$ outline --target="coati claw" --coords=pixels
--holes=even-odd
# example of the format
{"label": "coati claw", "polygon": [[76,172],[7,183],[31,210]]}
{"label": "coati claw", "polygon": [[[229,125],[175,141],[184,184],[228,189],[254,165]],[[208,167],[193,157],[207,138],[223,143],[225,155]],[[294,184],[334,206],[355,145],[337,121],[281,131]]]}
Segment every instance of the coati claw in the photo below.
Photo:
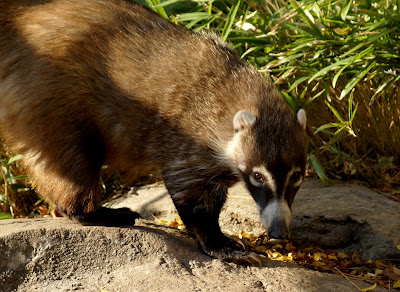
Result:
{"label": "coati claw", "polygon": [[[244,240],[232,236],[226,237],[225,236],[219,240],[220,244],[219,247],[207,248],[209,247],[199,244],[204,253],[205,253],[212,257],[225,261],[247,266],[263,266],[266,261],[266,257],[264,256],[247,250],[247,247]],[[244,249],[246,250],[238,250],[238,244]]]}
{"label": "coati claw", "polygon": [[239,238],[235,236],[229,236],[229,239],[233,240],[235,242],[239,245],[240,245],[243,250],[248,250],[248,248],[244,240]]}
{"label": "coati claw", "polygon": [[[262,255],[254,253],[249,253],[248,257],[249,259],[249,263],[250,263],[254,266],[263,266],[266,260],[266,257]],[[255,264],[256,263],[258,264]]]}
{"label": "coati claw", "polygon": [[244,265],[249,266],[259,267],[263,266],[266,262],[266,257],[257,253],[249,252],[247,253],[241,257],[232,260],[232,262],[236,262],[235,263]]}

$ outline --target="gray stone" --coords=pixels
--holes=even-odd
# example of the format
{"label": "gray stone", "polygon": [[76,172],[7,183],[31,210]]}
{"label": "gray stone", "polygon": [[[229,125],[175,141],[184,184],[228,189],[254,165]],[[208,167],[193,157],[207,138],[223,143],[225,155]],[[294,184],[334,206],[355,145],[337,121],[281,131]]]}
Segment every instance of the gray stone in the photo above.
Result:
{"label": "gray stone", "polygon": [[[138,224],[130,227],[114,228],[81,226],[65,218],[49,219],[24,219],[0,221],[0,287],[3,292],[18,291],[115,291],[225,291],[242,292],[253,291],[257,292],[266,291],[276,292],[287,291],[315,292],[320,291],[357,291],[349,281],[339,276],[308,270],[293,264],[282,264],[278,262],[268,262],[265,267],[244,267],[210,258],[199,251],[194,241],[182,232],[147,220],[139,220]],[[355,281],[359,287],[367,287],[371,285],[360,281]],[[375,291],[385,291],[379,288]]]}
{"label": "gray stone", "polygon": [[[269,261],[265,267],[243,267],[210,258],[199,251],[194,240],[175,228],[166,227],[154,220],[154,216],[161,219],[172,220],[178,216],[171,200],[162,183],[134,189],[126,196],[107,204],[114,207],[130,207],[140,212],[145,219],[139,220],[135,226],[116,228],[80,226],[67,219],[40,219],[0,220],[0,291],[7,291],[123,291],[311,291],[358,291],[351,282],[340,276],[308,270],[296,265]],[[304,183],[295,201],[293,209],[292,235],[299,244],[347,250],[356,250],[365,258],[379,259],[400,258],[395,245],[399,243],[399,227],[400,204],[391,201],[382,195],[363,187],[345,184],[326,187],[317,180],[311,179]],[[256,234],[263,232],[255,204],[242,186],[238,185],[231,190],[220,219],[221,228],[228,232],[251,231]],[[354,282],[363,289],[371,285],[361,281]],[[373,291],[386,291],[378,287]]]}
{"label": "gray stone", "polygon": [[[365,260],[400,259],[400,252],[396,247],[400,242],[400,204],[389,199],[385,195],[359,185],[345,184],[335,184],[327,187],[319,180],[311,178],[304,182],[293,204],[292,238],[297,244],[318,246],[322,248],[357,252]],[[238,185],[230,189],[227,202],[220,217],[220,224],[223,231],[236,233],[242,230],[259,234],[265,230],[259,220],[258,212],[254,201],[242,185]],[[155,216],[160,219],[173,220],[178,215],[166,190],[161,183],[137,189],[134,193],[108,205],[118,207],[127,206],[137,211],[146,219],[151,219]]]}
{"label": "gray stone", "polygon": [[294,204],[292,227],[294,239],[305,244],[317,245],[324,248],[341,249],[348,251],[353,250],[360,254],[363,259],[381,260],[388,259],[400,259],[400,252],[395,246],[400,243],[400,204],[389,199],[383,194],[378,193],[362,186],[347,184],[337,184],[330,186],[326,186],[318,180],[312,179],[304,183]]}

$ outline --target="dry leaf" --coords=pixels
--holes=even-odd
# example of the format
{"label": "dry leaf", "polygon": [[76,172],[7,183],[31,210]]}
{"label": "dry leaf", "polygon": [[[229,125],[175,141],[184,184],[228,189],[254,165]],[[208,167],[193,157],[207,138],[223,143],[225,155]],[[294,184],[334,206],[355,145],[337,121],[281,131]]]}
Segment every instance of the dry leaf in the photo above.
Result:
{"label": "dry leaf", "polygon": [[285,245],[285,248],[286,250],[290,250],[294,249],[293,244],[290,242],[289,242]]}
{"label": "dry leaf", "polygon": [[[396,288],[400,288],[400,270],[393,265],[389,265],[377,260],[362,261],[359,255],[354,252],[346,253],[329,249],[325,250],[315,246],[303,247],[294,246],[289,240],[275,241],[270,241],[266,235],[255,236],[253,233],[248,233],[241,231],[236,234],[230,233],[230,235],[234,235],[241,239],[247,245],[248,249],[268,256],[272,260],[291,262],[319,271],[328,271],[338,273],[347,278],[346,276],[377,281],[373,286],[362,289],[361,291],[371,291],[377,286],[377,282],[381,286],[390,289],[391,287]],[[164,221],[164,223],[180,228],[185,227],[179,217],[174,221]],[[396,247],[400,249],[400,244]],[[392,286],[393,281],[397,281]]]}
{"label": "dry leaf", "polygon": [[49,212],[48,208],[44,205],[41,205],[37,207],[42,215],[48,215],[49,213]]}
{"label": "dry leaf", "polygon": [[394,273],[400,276],[400,269],[397,268],[393,266],[392,268]]}
{"label": "dry leaf", "polygon": [[338,252],[337,255],[340,259],[345,259],[350,257],[345,253],[343,252]]}
{"label": "dry leaf", "polygon": [[379,284],[380,285],[383,287],[388,288],[386,289],[390,289],[390,284],[386,282],[380,281]]}
{"label": "dry leaf", "polygon": [[392,265],[393,266],[389,266],[385,268],[384,273],[384,274],[390,278],[390,279],[395,281],[400,280],[400,274],[397,274],[394,270],[395,268],[398,272],[398,269],[396,268]]}
{"label": "dry leaf", "polygon": [[364,291],[369,291],[375,289],[377,285],[377,283],[375,283],[375,284],[369,287],[363,289],[360,291],[366,292]]}
{"label": "dry leaf", "polygon": [[320,252],[316,252],[314,255],[314,257],[313,257],[315,261],[322,261],[323,260],[321,256],[321,253]]}
{"label": "dry leaf", "polygon": [[381,261],[377,260],[376,259],[375,264],[377,267],[387,267],[387,265],[383,264]]}
{"label": "dry leaf", "polygon": [[278,244],[274,246],[273,245],[272,249],[281,249],[284,247],[280,244]]}
{"label": "dry leaf", "polygon": [[337,260],[338,259],[337,256],[333,255],[328,255],[328,258],[331,260]]}

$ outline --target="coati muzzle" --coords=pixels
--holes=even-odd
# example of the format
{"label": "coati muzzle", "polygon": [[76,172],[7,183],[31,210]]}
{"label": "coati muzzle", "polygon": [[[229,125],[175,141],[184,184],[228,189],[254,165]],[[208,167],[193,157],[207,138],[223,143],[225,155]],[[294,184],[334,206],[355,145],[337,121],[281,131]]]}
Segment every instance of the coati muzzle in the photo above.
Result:
{"label": "coati muzzle", "polygon": [[269,202],[265,208],[260,211],[260,218],[261,222],[265,228],[268,233],[268,236],[273,238],[280,239],[289,237],[290,231],[291,211],[286,201],[284,200],[278,200],[280,201],[274,199],[273,201]]}

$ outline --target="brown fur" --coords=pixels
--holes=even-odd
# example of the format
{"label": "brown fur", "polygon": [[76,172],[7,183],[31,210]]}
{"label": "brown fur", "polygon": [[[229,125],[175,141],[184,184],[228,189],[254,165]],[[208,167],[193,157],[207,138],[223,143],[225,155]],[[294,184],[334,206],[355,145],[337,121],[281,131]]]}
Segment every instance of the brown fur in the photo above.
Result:
{"label": "brown fur", "polygon": [[[218,227],[218,215],[226,196],[226,189],[239,180],[241,175],[233,158],[226,155],[226,149],[234,134],[232,121],[235,114],[244,109],[258,117],[252,137],[244,139],[243,144],[251,154],[246,156],[248,163],[264,163],[268,146],[274,149],[269,155],[274,162],[279,159],[288,165],[295,162],[304,168],[304,134],[294,115],[286,105],[273,85],[250,67],[242,63],[229,47],[210,35],[193,33],[175,25],[137,4],[116,0],[43,0],[0,0],[0,119],[17,150],[24,154],[24,160],[38,191],[70,216],[85,222],[87,214],[95,214],[100,211],[96,196],[100,169],[104,163],[112,168],[130,172],[132,177],[144,176],[150,170],[158,169],[162,171],[165,183],[184,221],[193,232],[203,250],[214,256],[234,260],[225,253],[218,252],[226,242]],[[279,148],[283,154],[274,158]],[[207,231],[201,224],[208,224]],[[297,146],[301,152],[293,151]]]}

